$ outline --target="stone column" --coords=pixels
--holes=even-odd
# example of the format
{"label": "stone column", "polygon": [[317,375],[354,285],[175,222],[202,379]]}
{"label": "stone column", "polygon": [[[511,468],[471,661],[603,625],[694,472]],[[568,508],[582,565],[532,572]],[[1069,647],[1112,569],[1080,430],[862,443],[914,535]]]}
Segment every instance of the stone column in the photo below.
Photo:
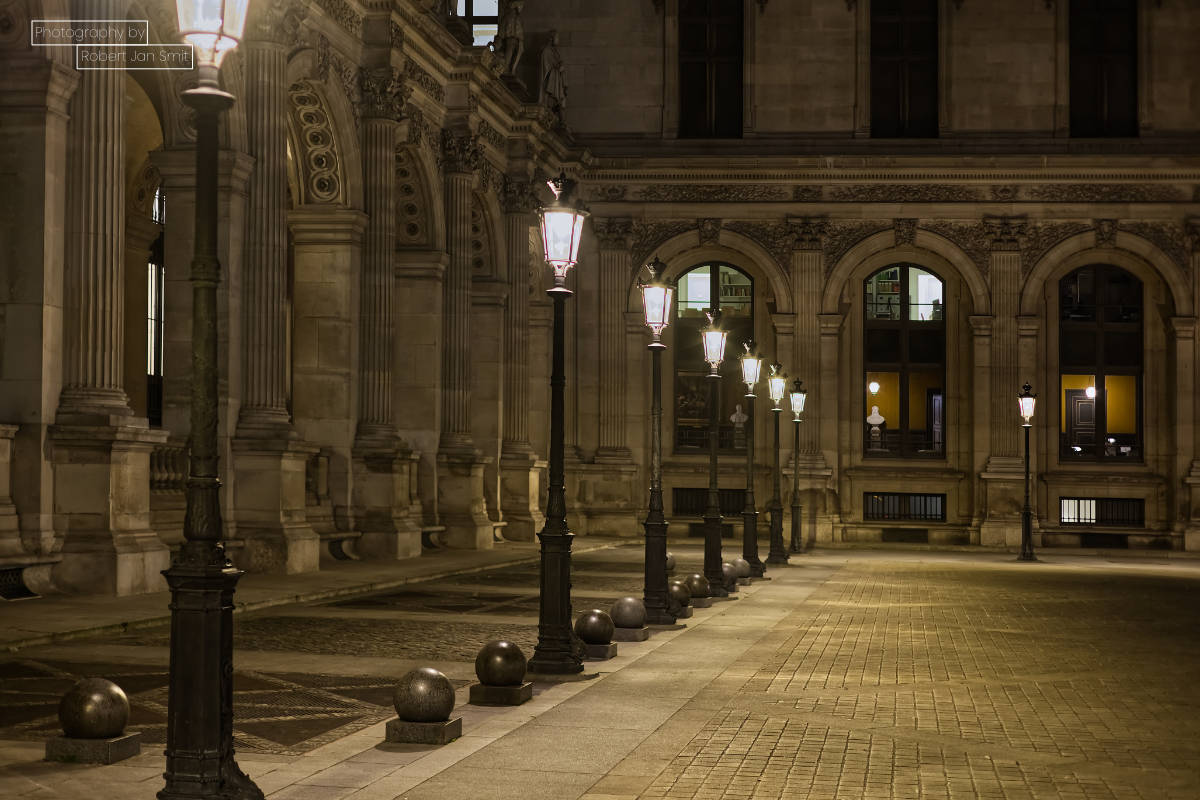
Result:
{"label": "stone column", "polygon": [[546,522],[540,507],[541,485],[540,477],[548,462],[538,457],[530,442],[530,265],[529,242],[531,228],[537,225],[535,210],[538,204],[531,181],[506,179],[503,190],[504,222],[508,296],[504,317],[504,343],[505,375],[503,405],[504,417],[500,475],[500,505],[506,522],[505,537],[512,540],[531,542]]}
{"label": "stone column", "polygon": [[[121,70],[96,70],[83,73],[70,108],[66,189],[67,205],[64,271],[64,385],[52,434],[55,471],[55,511],[66,530],[61,562],[54,569],[54,580],[63,590],[123,595],[165,589],[160,573],[169,564],[169,551],[150,527],[149,458],[154,444],[165,442],[166,432],[148,430],[145,418],[133,416],[124,390],[125,238],[125,73]],[[126,10],[123,0],[99,0],[87,7],[88,18],[120,19]]]}
{"label": "stone column", "polygon": [[[835,533],[842,521],[836,495],[839,490],[839,476],[842,465],[838,453],[848,453],[850,448],[849,425],[844,436],[841,423],[843,406],[851,400],[840,396],[839,390],[842,368],[839,355],[841,331],[846,317],[840,313],[823,313],[817,315],[820,341],[820,371],[815,394],[819,397],[819,416],[806,415],[806,425],[817,425],[820,450],[831,470],[829,484],[835,497],[828,498],[822,522],[816,533],[818,541],[833,541],[839,539]],[[853,498],[845,498],[845,508],[853,508]]]}
{"label": "stone column", "polygon": [[[975,420],[975,430],[989,430],[986,465],[980,476],[983,482],[986,514],[980,528],[980,544],[999,545],[1006,541],[1009,528],[1019,531],[1024,479],[1023,446],[1015,399],[1025,380],[1035,381],[1032,375],[1023,378],[1018,369],[1017,316],[1021,286],[1021,240],[1027,229],[1026,217],[985,216],[984,223],[991,246],[989,261],[993,315],[989,331],[985,335],[977,325],[976,336],[988,335],[991,346],[985,354],[976,349],[976,358],[990,358],[989,383],[985,388],[989,399],[979,410],[985,416]],[[980,398],[980,387],[976,387],[976,397]]]}
{"label": "stone column", "polygon": [[[1197,377],[1200,373],[1200,349],[1195,340],[1195,331],[1193,330],[1191,350],[1192,356],[1190,371],[1193,389],[1189,400],[1190,406],[1191,432],[1189,440],[1191,459],[1184,480],[1189,511],[1184,532],[1184,549],[1191,551],[1200,550],[1200,391],[1195,391]],[[1200,217],[1188,217],[1185,222],[1185,234],[1190,247],[1190,272],[1194,306],[1191,312],[1193,319],[1200,318]],[[1181,387],[1179,396],[1184,404]]]}
{"label": "stone column", "polygon": [[396,151],[405,95],[403,84],[391,67],[383,66],[360,73],[362,96],[362,136],[365,209],[369,219],[365,236],[359,301],[360,380],[358,422],[354,448],[354,505],[361,535],[357,550],[363,557],[406,558],[421,554],[420,527],[409,517],[408,450],[397,435],[392,404],[392,372],[396,326],[394,294],[395,273]]}
{"label": "stone column", "polygon": [[287,143],[286,6],[282,2],[257,5],[242,49],[245,60],[245,111],[249,154],[255,159],[248,190],[243,286],[243,392],[234,445],[234,498],[236,525],[244,546],[236,564],[249,571],[298,573],[318,569],[320,539],[308,523],[305,496],[306,462],[316,448],[303,444],[292,426],[288,374],[290,353],[287,245]]}
{"label": "stone column", "polygon": [[[598,247],[595,308],[597,319],[596,339],[599,362],[589,373],[598,377],[598,439],[594,462],[580,471],[580,499],[587,498],[586,516],[588,533],[631,536],[644,534],[638,520],[644,504],[642,489],[636,480],[637,472],[627,440],[628,367],[625,313],[628,301],[627,291],[633,270],[632,253],[632,220],[628,218],[597,218],[592,225]],[[582,389],[585,366],[576,362],[575,373]],[[587,306],[580,300],[574,313],[581,314]]]}
{"label": "stone column", "polygon": [[[834,520],[831,511],[832,471],[823,451],[821,436],[826,426],[836,426],[838,404],[834,398],[826,396],[821,378],[822,356],[822,330],[820,317],[810,311],[820,308],[824,282],[823,238],[829,222],[822,217],[802,217],[787,219],[793,235],[792,278],[794,319],[792,360],[784,366],[793,377],[802,379],[809,392],[804,419],[800,426],[800,448],[799,461],[803,535],[810,541],[831,541]],[[759,419],[767,420],[767,404],[760,404]],[[790,442],[789,432],[785,426],[780,437]],[[786,413],[780,423],[784,427],[790,418]],[[769,463],[760,457],[757,463]]]}
{"label": "stone column", "polygon": [[447,248],[449,261],[445,277],[443,308],[441,431],[438,459],[438,505],[441,522],[447,528],[442,539],[451,547],[486,548],[492,545],[493,529],[486,511],[483,490],[484,457],[476,450],[471,433],[471,324],[471,213],[474,173],[482,157],[476,136],[466,131],[446,129],[442,137],[442,156],[445,179]]}
{"label": "stone column", "polygon": [[30,571],[38,571],[42,587],[49,583],[50,565],[60,560],[61,534],[54,529],[55,481],[50,432],[62,386],[63,268],[69,102],[83,73],[48,59],[50,49],[19,46],[18,39],[27,43],[27,22],[16,24],[0,54],[0,130],[5,130],[5,145],[0,150],[0,171],[9,185],[20,186],[22,190],[0,192],[0,217],[8,222],[0,248],[0,262],[6,271],[19,264],[21,280],[0,279],[0,422],[18,425],[11,434],[0,433],[4,445],[10,446],[11,494],[16,517],[4,512],[0,525],[0,569],[22,568],[28,584]]}

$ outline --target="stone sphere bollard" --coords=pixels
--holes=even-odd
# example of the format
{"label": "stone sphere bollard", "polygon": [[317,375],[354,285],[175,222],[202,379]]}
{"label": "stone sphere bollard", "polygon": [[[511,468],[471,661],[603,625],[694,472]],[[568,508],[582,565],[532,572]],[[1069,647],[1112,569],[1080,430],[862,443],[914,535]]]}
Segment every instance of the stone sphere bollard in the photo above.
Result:
{"label": "stone sphere bollard", "polygon": [[523,682],[527,668],[527,658],[517,644],[506,640],[494,640],[486,644],[480,649],[475,662],[475,672],[481,684],[488,686],[518,686]]}
{"label": "stone sphere bollard", "polygon": [[735,569],[737,578],[747,578],[751,576],[752,572],[750,563],[745,558],[735,558],[732,563]]}
{"label": "stone sphere bollard", "polygon": [[728,562],[723,562],[722,567],[723,582],[726,589],[730,589],[737,585],[737,572],[735,566]]}
{"label": "stone sphere bollard", "polygon": [[444,674],[437,670],[429,667],[422,667],[411,671],[402,677],[394,690],[393,701],[398,717],[405,722],[442,722],[448,720],[454,707],[455,697],[454,688]]}
{"label": "stone sphere bollard", "polygon": [[611,642],[615,627],[613,620],[608,613],[598,609],[593,609],[580,614],[575,623],[574,629],[576,634],[587,644],[605,645]]}
{"label": "stone sphere bollard", "polygon": [[130,704],[124,691],[116,684],[103,678],[93,677],[80,680],[62,696],[57,714],[66,737],[82,739],[111,739],[121,735],[130,715]]}
{"label": "stone sphere bollard", "polygon": [[643,601],[635,597],[624,597],[613,603],[609,613],[616,628],[640,628],[645,626],[647,616]]}
{"label": "stone sphere bollard", "polygon": [[668,596],[670,604],[674,607],[680,609],[687,607],[691,601],[691,592],[686,583],[682,581],[671,581],[668,587]]}
{"label": "stone sphere bollard", "polygon": [[669,572],[674,572],[676,565],[676,560],[674,554],[670,552],[666,552],[666,570]]}
{"label": "stone sphere bollard", "polygon": [[700,573],[693,573],[686,578],[685,582],[690,592],[692,598],[706,598],[710,596],[709,589],[709,584],[706,578]]}

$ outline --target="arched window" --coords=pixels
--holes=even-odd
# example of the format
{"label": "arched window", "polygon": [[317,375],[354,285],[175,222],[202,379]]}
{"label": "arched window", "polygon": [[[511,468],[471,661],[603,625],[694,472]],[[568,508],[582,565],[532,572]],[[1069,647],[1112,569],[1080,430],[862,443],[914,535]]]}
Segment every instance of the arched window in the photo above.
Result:
{"label": "arched window", "polygon": [[677,292],[675,339],[675,442],[677,451],[702,450],[708,447],[709,405],[709,369],[704,359],[701,331],[707,324],[706,312],[717,310],[721,311],[721,325],[728,333],[725,360],[721,367],[719,416],[720,422],[720,448],[726,450],[744,450],[745,419],[740,424],[731,421],[738,408],[748,417],[753,411],[744,400],[745,389],[737,359],[743,351],[743,343],[753,340],[753,281],[747,274],[729,264],[715,262],[696,266],[679,278]]}
{"label": "arched window", "polygon": [[900,264],[886,267],[867,278],[864,285],[864,357],[865,409],[864,448],[866,456],[945,457],[945,366],[946,362],[944,284],[935,274],[915,265]]}
{"label": "arched window", "polygon": [[680,0],[679,15],[679,93],[680,103],[679,136],[683,138],[741,138],[743,123],[743,26],[744,0]]}
{"label": "arched window", "polygon": [[1142,411],[1140,402],[1143,368],[1143,287],[1140,280],[1123,269],[1109,265],[1090,265],[1073,271],[1059,281],[1060,312],[1059,339],[1060,389],[1060,451],[1063,458],[1086,460],[1140,460],[1142,456]]}

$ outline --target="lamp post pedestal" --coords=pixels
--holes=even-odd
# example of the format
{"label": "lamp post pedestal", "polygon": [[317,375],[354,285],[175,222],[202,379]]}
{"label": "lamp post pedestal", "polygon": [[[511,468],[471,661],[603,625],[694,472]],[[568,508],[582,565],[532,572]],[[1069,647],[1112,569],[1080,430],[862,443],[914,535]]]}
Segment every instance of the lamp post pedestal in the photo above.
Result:
{"label": "lamp post pedestal", "polygon": [[779,423],[781,410],[777,408],[772,410],[774,422],[773,477],[773,495],[768,504],[768,510],[770,517],[770,545],[768,557],[766,563],[770,565],[787,564],[789,557],[783,541],[783,514],[781,480],[780,449],[780,436]]}
{"label": "lamp post pedestal", "polygon": [[583,644],[573,633],[570,588],[571,535],[566,518],[564,449],[565,445],[565,405],[564,398],[565,376],[565,300],[573,293],[561,284],[547,291],[553,301],[554,313],[551,388],[551,422],[548,499],[545,524],[538,536],[540,543],[540,592],[538,640],[528,666],[530,672],[548,674],[574,674],[582,671]]}
{"label": "lamp post pedestal", "polygon": [[1021,519],[1021,542],[1018,561],[1038,561],[1034,554],[1032,540],[1032,513],[1030,495],[1030,423],[1025,423],[1024,428],[1024,501]]}
{"label": "lamp post pedestal", "polygon": [[676,617],[668,611],[669,601],[666,562],[668,525],[664,513],[662,491],[661,448],[661,425],[662,415],[661,392],[661,354],[665,346],[657,341],[648,346],[652,355],[651,457],[649,510],[645,521],[644,602],[647,623],[669,625],[676,623]]}
{"label": "lamp post pedestal", "polygon": [[165,783],[158,800],[190,800],[196,798],[221,798],[225,800],[263,800],[263,792],[238,768],[233,751],[233,594],[242,572],[231,565],[224,553],[219,496],[217,290],[221,278],[217,250],[218,117],[234,103],[233,96],[217,88],[215,68],[200,69],[200,86],[182,93],[184,102],[195,110],[197,172],[194,256],[191,264],[192,300],[192,375],[190,464],[186,488],[185,541],[165,575],[172,594]]}

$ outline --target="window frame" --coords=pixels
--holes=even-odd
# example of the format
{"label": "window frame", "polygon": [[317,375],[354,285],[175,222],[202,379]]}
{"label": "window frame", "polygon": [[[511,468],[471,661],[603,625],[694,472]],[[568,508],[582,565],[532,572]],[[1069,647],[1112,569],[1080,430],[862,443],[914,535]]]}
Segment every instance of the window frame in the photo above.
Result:
{"label": "window frame", "polygon": [[[726,343],[726,354],[721,366],[722,397],[727,396],[730,384],[739,387],[738,397],[745,393],[738,358],[742,351],[742,341],[755,340],[756,320],[756,286],[754,277],[745,270],[727,261],[716,259],[697,263],[680,273],[674,281],[676,288],[676,299],[672,311],[673,360],[672,367],[672,408],[672,451],[677,454],[699,454],[707,452],[707,438],[701,446],[680,445],[680,419],[678,398],[683,387],[679,378],[702,377],[706,393],[709,369],[706,362],[701,361],[702,367],[695,369],[681,367],[679,355],[687,350],[678,341],[684,331],[679,315],[684,301],[680,292],[686,276],[699,269],[710,268],[709,311],[720,308],[720,276],[722,268],[726,268],[743,277],[749,284],[749,338],[739,338],[731,331]],[[723,404],[718,413],[720,417],[718,453],[745,453],[745,447],[736,447],[736,428],[727,418],[734,412],[732,406],[726,410]],[[752,433],[755,416],[754,405],[743,400],[741,404],[751,426],[745,430]],[[707,421],[704,428],[707,437]]]}
{"label": "window frame", "polygon": [[[499,15],[502,0],[497,1],[497,15],[474,14],[474,7],[477,0],[456,0],[456,10],[461,6],[462,12],[457,14],[458,18],[465,22],[471,34],[474,46],[485,46],[498,35]],[[476,25],[492,26],[497,29],[487,41],[480,43],[475,30]]]}
{"label": "window frame", "polygon": [[[901,10],[893,14],[885,14],[875,1],[866,12],[870,43],[866,54],[867,88],[867,104],[870,109],[869,137],[877,139],[918,138],[938,138],[940,130],[943,70],[941,44],[940,4],[938,0],[928,0],[932,8],[930,12],[918,14]],[[910,71],[921,63],[933,65],[929,83],[932,91],[931,117],[914,121],[911,115],[912,88],[916,83]],[[882,129],[881,120],[892,122],[892,114],[881,113],[886,107],[878,97],[877,92],[883,82],[878,77],[883,74],[895,75],[900,96],[894,99],[899,108],[894,127]],[[927,37],[930,43],[929,49],[918,49],[909,43],[910,28],[919,22],[933,26]],[[901,41],[894,50],[884,50],[880,45],[877,26],[900,30]]]}
{"label": "window frame", "polygon": [[[1146,285],[1135,273],[1116,265],[1099,262],[1077,267],[1062,275],[1055,284],[1058,301],[1058,376],[1055,389],[1059,405],[1064,403],[1063,379],[1065,375],[1090,374],[1097,388],[1094,410],[1096,434],[1092,452],[1075,452],[1061,421],[1054,426],[1057,432],[1059,461],[1069,463],[1112,463],[1145,464],[1144,396],[1146,361]],[[1083,270],[1096,270],[1094,294],[1098,302],[1101,289],[1101,275],[1105,282],[1111,272],[1119,272],[1137,282],[1140,290],[1137,324],[1106,320],[1103,310],[1113,305],[1094,302],[1094,320],[1068,320],[1064,312],[1064,283]],[[1108,410],[1107,379],[1111,376],[1131,376],[1135,378],[1136,406],[1134,444],[1137,456],[1108,455],[1103,440],[1107,433]],[[1109,364],[1105,337],[1107,333],[1131,333],[1138,332],[1138,364],[1134,366]],[[1064,361],[1063,340],[1066,332],[1090,332],[1094,337],[1095,362],[1089,363]],[[1068,411],[1061,407],[1057,410],[1061,420]],[[1114,443],[1114,450],[1121,445]]]}
{"label": "window frame", "polygon": [[[863,324],[861,385],[864,401],[862,424],[863,438],[862,453],[863,459],[892,459],[947,460],[949,449],[949,417],[947,385],[949,356],[948,327],[948,288],[946,280],[930,267],[912,262],[894,262],[873,271],[862,279],[861,289]],[[942,397],[941,420],[941,449],[920,451],[910,429],[910,381],[913,374],[935,374],[940,380]],[[898,392],[897,415],[901,421],[896,450],[875,451],[869,447],[871,425],[865,421],[870,412],[869,375],[876,372],[895,372],[898,377]],[[912,302],[910,296],[909,269],[916,269],[937,279],[941,287],[941,319],[919,320],[910,319]],[[895,270],[895,280],[899,285],[898,318],[878,319],[868,308],[868,290],[872,279]],[[915,362],[910,357],[910,332],[914,330],[936,330],[941,332],[941,358],[937,370],[929,368],[934,362]],[[872,330],[894,331],[899,342],[898,361],[890,362],[870,360],[868,349],[869,334]],[[927,440],[932,444],[932,429]]]}
{"label": "window frame", "polygon": [[[1140,133],[1140,117],[1142,113],[1142,9],[1138,0],[1128,0],[1130,6],[1121,10],[1097,9],[1097,5],[1115,2],[1115,0],[1067,0],[1066,9],[1067,125],[1069,136],[1073,138],[1137,138]],[[1096,116],[1083,117],[1086,81],[1099,74],[1099,83],[1093,87],[1106,98],[1111,94],[1110,69],[1124,58],[1129,60],[1123,67],[1130,93],[1126,107],[1129,117],[1123,126],[1108,113],[1108,102],[1102,102]],[[1104,48],[1096,44],[1098,27],[1107,24],[1128,32],[1128,48],[1116,50]],[[1106,22],[1096,19],[1098,14],[1113,17]],[[1081,33],[1086,28],[1090,36]]]}
{"label": "window frame", "polygon": [[[703,0],[709,4],[707,12],[702,15],[685,13],[684,5],[688,0],[679,0],[676,25],[677,137],[681,139],[742,139],[746,116],[746,78],[748,67],[746,60],[746,25],[744,0]],[[690,124],[691,115],[685,113],[688,83],[683,76],[687,64],[703,64],[706,72],[704,84],[705,93],[704,124],[697,127]],[[720,65],[736,65],[737,97],[723,103],[718,100],[718,81],[717,72]],[[687,24],[703,24],[705,28],[706,47],[703,55],[685,49],[683,30]],[[729,42],[736,46],[736,55],[731,51],[724,54],[716,52],[715,38],[722,27],[719,20],[736,18],[736,36],[729,37]],[[721,14],[716,8],[722,1],[738,7],[737,14]],[[737,124],[729,123],[724,128],[722,120],[735,119]]]}

